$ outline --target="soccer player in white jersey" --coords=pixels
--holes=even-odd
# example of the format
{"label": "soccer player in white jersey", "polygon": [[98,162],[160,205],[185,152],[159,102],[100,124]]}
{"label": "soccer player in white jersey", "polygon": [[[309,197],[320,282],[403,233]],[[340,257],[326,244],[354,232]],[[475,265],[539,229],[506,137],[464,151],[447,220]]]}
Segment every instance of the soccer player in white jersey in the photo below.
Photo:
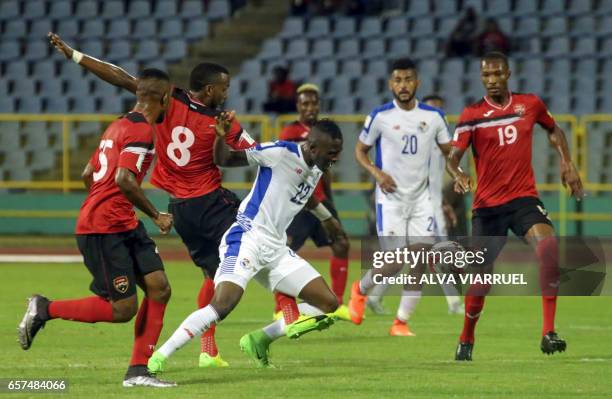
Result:
{"label": "soccer player in white jersey", "polygon": [[[417,101],[415,96],[419,83],[415,64],[408,57],[393,61],[388,85],[395,99],[391,102],[376,108],[367,118],[355,150],[356,159],[376,180],[376,199],[377,233],[386,249],[409,246],[413,250],[430,247],[436,234],[435,227],[434,210],[429,190],[429,164],[433,148],[436,144],[446,156],[450,150],[450,135],[442,111]],[[396,318],[390,330],[392,336],[414,336],[407,322],[420,300],[422,287],[418,285],[406,285],[403,290]],[[375,286],[371,269],[361,280],[353,283],[349,308],[354,323],[358,324],[362,322],[368,291]],[[384,276],[398,273],[397,268],[387,265],[380,270]],[[375,164],[370,161],[368,154],[372,147],[376,147]],[[416,274],[423,272],[425,264],[415,267]]]}
{"label": "soccer player in white jersey", "polygon": [[195,337],[201,334],[212,325],[224,319],[238,303],[248,282],[253,278],[270,291],[277,291],[306,301],[299,305],[300,313],[312,316],[295,322],[286,327],[283,317],[262,329],[243,336],[240,341],[241,349],[263,367],[269,365],[268,348],[273,341],[284,335],[294,339],[307,332],[328,327],[335,320],[335,316],[326,315],[335,311],[338,306],[337,298],[317,271],[288,247],[286,230],[297,213],[305,206],[318,216],[331,236],[343,233],[339,223],[322,204],[315,205],[316,201],[311,196],[322,174],[338,160],[343,144],[341,131],[334,122],[322,119],[313,125],[306,141],[301,144],[282,141],[261,144],[247,150],[230,151],[224,139],[233,118],[233,113],[223,113],[217,118],[214,156],[216,165],[225,167],[255,165],[259,166],[256,180],[250,192],[240,205],[236,221],[224,234],[219,249],[221,263],[215,276],[215,294],[209,305],[192,313],[150,359],[148,366],[151,372],[155,373],[163,370],[167,358]]}

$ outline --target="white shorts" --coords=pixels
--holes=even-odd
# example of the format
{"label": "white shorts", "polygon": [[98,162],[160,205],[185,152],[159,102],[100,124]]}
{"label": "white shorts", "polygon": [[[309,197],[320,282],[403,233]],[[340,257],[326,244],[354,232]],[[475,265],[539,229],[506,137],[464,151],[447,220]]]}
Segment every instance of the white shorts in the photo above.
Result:
{"label": "white shorts", "polygon": [[435,228],[435,232],[437,236],[442,238],[447,237],[448,233],[446,219],[441,204],[438,208],[437,205],[434,210]]}
{"label": "white shorts", "polygon": [[279,291],[288,295],[296,297],[308,283],[321,275],[309,263],[299,256],[287,246],[279,246],[273,247],[266,245],[260,240],[256,240],[257,234],[252,231],[246,232],[239,225],[235,224],[224,234],[219,250],[221,262],[214,279],[215,286],[224,281],[229,281],[245,289],[249,281],[253,278],[264,287],[271,291]]}
{"label": "white shorts", "polygon": [[377,202],[376,207],[377,231],[379,237],[388,237],[392,236],[403,237],[434,237],[436,234],[434,212],[432,202],[428,192],[424,191],[416,200],[409,202],[391,201]]}

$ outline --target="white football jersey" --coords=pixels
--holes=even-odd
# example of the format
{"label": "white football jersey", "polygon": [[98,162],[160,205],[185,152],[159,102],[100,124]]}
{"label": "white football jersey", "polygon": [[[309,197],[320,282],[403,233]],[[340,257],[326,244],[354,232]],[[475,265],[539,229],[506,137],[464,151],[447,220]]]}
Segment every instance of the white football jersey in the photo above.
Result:
{"label": "white football jersey", "polygon": [[359,139],[363,143],[369,146],[375,146],[376,155],[375,160],[376,166],[392,177],[397,184],[397,191],[392,194],[383,194],[377,184],[376,193],[377,202],[396,201],[412,201],[429,188],[428,184],[430,168],[429,164],[434,146],[450,142],[450,135],[442,111],[417,101],[415,107],[408,111],[402,110],[394,101],[375,109],[367,118]]}
{"label": "white football jersey", "polygon": [[249,164],[259,166],[255,183],[246,198],[241,202],[237,217],[237,223],[245,233],[251,231],[263,240],[272,245],[286,245],[286,230],[295,216],[304,206],[312,194],[323,172],[317,166],[309,167],[304,160],[301,146],[292,142],[279,141],[259,144],[245,151]]}

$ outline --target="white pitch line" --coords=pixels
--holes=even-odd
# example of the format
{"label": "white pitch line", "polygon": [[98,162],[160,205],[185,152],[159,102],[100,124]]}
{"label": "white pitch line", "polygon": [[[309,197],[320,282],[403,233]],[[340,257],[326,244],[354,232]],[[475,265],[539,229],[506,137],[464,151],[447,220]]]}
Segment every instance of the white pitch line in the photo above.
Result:
{"label": "white pitch line", "polygon": [[13,254],[0,254],[0,263],[82,263],[83,259],[81,255],[55,255],[47,254],[35,255]]}

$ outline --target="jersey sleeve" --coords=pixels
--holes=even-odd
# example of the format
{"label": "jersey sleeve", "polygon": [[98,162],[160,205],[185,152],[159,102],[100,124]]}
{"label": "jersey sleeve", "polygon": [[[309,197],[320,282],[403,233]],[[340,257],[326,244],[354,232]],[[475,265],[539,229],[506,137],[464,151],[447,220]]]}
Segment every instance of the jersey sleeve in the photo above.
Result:
{"label": "jersey sleeve", "polygon": [[444,114],[441,113],[436,116],[436,124],[435,128],[436,136],[436,142],[439,144],[446,144],[450,142],[450,134],[449,130]]}
{"label": "jersey sleeve", "polygon": [[231,122],[230,132],[226,136],[226,142],[229,146],[235,150],[244,150],[253,147],[256,143],[254,139],[250,136],[248,132],[244,129],[242,127],[235,117]]}
{"label": "jersey sleeve", "polygon": [[461,114],[458,122],[455,129],[452,141],[453,146],[464,150],[468,148],[471,143],[471,139],[473,131],[473,127],[470,123],[470,118],[468,109],[464,109],[464,110]]}
{"label": "jersey sleeve", "polygon": [[536,118],[536,122],[545,129],[550,131],[554,128],[555,124],[554,119],[544,103],[539,97],[535,96]]}
{"label": "jersey sleeve", "polygon": [[250,165],[254,165],[268,167],[274,167],[287,153],[284,147],[272,142],[265,143],[259,144],[245,150],[248,162]]}
{"label": "jersey sleeve", "polygon": [[381,135],[380,124],[380,118],[376,118],[378,112],[374,111],[367,117],[364,123],[364,126],[360,134],[359,139],[362,143],[369,146],[373,146]]}
{"label": "jersey sleeve", "polygon": [[148,124],[140,123],[139,124],[135,124],[129,128],[127,136],[122,145],[119,156],[118,167],[129,169],[131,171],[135,174],[142,172],[142,165],[147,153],[153,150],[154,145],[152,139],[152,133],[151,128]]}

